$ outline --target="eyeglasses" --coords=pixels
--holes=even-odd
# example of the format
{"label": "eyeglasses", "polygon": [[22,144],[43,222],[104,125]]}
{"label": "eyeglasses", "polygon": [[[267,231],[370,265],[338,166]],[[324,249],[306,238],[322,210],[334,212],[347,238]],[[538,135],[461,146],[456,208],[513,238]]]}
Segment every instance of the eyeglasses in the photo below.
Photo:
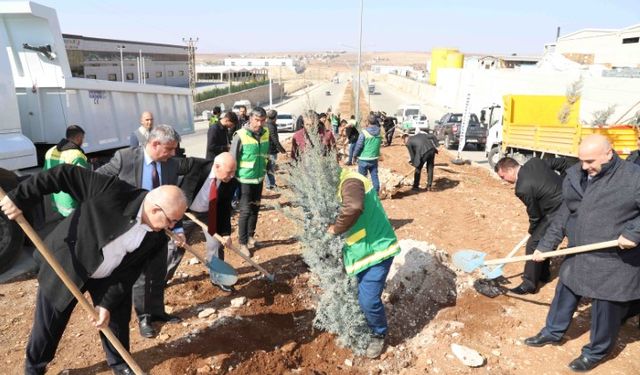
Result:
{"label": "eyeglasses", "polygon": [[172,219],[170,219],[162,207],[157,204],[154,204],[154,206],[161,210],[161,211],[165,217],[173,227],[174,226],[179,222],[179,218],[178,220]]}

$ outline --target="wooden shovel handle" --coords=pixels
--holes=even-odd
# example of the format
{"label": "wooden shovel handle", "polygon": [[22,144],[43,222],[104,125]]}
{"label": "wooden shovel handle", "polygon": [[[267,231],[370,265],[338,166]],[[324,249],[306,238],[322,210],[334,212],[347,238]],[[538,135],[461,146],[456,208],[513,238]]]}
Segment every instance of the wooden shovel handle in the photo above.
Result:
{"label": "wooden shovel handle", "polygon": [[[602,242],[579,246],[548,252],[542,253],[542,258],[548,258],[592,251],[610,247],[615,247],[619,245],[617,240],[608,241]],[[483,265],[492,265],[509,263],[532,260],[534,255],[526,255],[517,257],[496,259],[485,261]]]}
{"label": "wooden shovel handle", "polygon": [[510,252],[505,258],[505,259],[510,258],[512,258],[519,250],[528,240],[530,236],[531,235],[527,234],[522,239]]}
{"label": "wooden shovel handle", "polygon": [[[21,213],[15,220],[19,225],[46,261],[51,267],[87,313],[92,317],[97,320],[98,316],[92,304],[85,298],[83,294],[74,282],[69,277],[55,257],[53,257],[50,251],[37,233],[27,221]],[[108,326],[105,328],[100,328],[100,330],[107,338],[123,358],[129,367],[133,370],[136,375],[143,375],[144,373],[127,350],[113,333]],[[0,200],[2,200],[6,195],[3,189],[0,187]]]}
{"label": "wooden shovel handle", "polygon": [[[274,280],[274,276],[261,266],[241,252],[233,246],[228,246],[232,251],[241,257],[251,265],[257,269],[261,272],[269,279],[273,281]],[[188,212],[184,212],[186,216],[198,225],[204,230],[208,232],[208,227],[206,224],[199,220],[192,214]],[[216,233],[212,236],[220,242],[224,244],[225,240],[218,234]]]}
{"label": "wooden shovel handle", "polygon": [[[186,242],[182,247],[198,259],[198,261],[199,261],[206,266],[208,265],[208,262],[189,245]],[[174,241],[179,241],[176,235],[171,231],[167,229],[164,229],[165,233],[168,237]]]}

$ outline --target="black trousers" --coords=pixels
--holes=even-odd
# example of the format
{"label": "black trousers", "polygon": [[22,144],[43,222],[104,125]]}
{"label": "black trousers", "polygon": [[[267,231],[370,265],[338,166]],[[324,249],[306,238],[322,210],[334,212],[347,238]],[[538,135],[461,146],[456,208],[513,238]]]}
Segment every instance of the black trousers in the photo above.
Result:
{"label": "black trousers", "polygon": [[168,244],[163,244],[161,249],[152,253],[150,258],[146,262],[141,274],[133,285],[133,292],[132,290],[134,309],[139,319],[153,315],[160,315],[164,313],[164,291],[166,284],[168,256]]}
{"label": "black trousers", "polygon": [[[29,341],[27,345],[25,363],[25,374],[44,374],[48,363],[53,359],[59,343],[77,301],[74,299],[64,311],[57,311],[38,290],[36,301],[36,305],[33,324]],[[129,323],[131,315],[131,296],[127,294],[119,306],[110,312],[110,318],[109,327],[125,348],[129,351]],[[113,368],[119,368],[127,365],[119,354],[102,333],[99,334],[105,352],[108,365]],[[98,279],[90,279],[82,291],[88,291],[93,297],[93,292],[101,286],[102,280]]]}
{"label": "black trousers", "polygon": [[389,129],[390,130],[385,129],[385,135],[386,145],[389,146],[392,144],[393,136],[395,131],[395,127],[393,127]]}
{"label": "black trousers", "polygon": [[[530,289],[536,289],[539,282],[541,281],[548,282],[550,278],[550,267],[549,269],[550,259],[547,259],[542,262],[526,261],[523,274],[523,283]],[[527,255],[532,254],[536,249],[540,241],[544,235],[551,222],[550,218],[546,218],[536,227],[527,242],[525,249]]]}
{"label": "black trousers", "polygon": [[435,151],[430,151],[419,165],[415,166],[414,178],[413,187],[418,189],[421,176],[421,172],[422,168],[426,165],[427,177],[427,188],[430,188],[432,186],[434,169]]}
{"label": "black trousers", "polygon": [[240,186],[241,193],[239,205],[239,217],[238,221],[239,233],[239,243],[242,245],[247,245],[249,237],[253,237],[255,233],[262,194],[263,183],[262,181],[258,184],[249,184],[241,183]]}
{"label": "black trousers", "polygon": [[[623,320],[629,309],[630,302],[618,302],[596,299],[592,299],[590,342],[582,348],[582,355],[593,361],[598,361],[605,357],[614,346]],[[545,326],[542,331],[543,334],[560,340],[571,323],[572,317],[582,297],[576,294],[559,280],[557,285],[555,295],[548,313]]]}

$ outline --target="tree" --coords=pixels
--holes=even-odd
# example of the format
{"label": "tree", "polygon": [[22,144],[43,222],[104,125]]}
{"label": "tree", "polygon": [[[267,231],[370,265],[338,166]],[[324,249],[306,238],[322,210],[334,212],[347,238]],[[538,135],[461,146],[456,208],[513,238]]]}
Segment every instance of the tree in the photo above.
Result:
{"label": "tree", "polygon": [[291,203],[293,208],[286,213],[298,223],[298,237],[303,249],[303,258],[312,272],[319,278],[322,294],[317,307],[313,326],[337,335],[340,344],[349,348],[357,354],[363,354],[370,342],[370,330],[358,302],[358,286],[356,278],[348,276],[344,269],[342,254],[344,237],[327,234],[327,227],[335,222],[340,206],[337,194],[339,184],[340,168],[336,160],[335,150],[331,150],[327,155],[323,156],[325,151],[317,132],[311,132],[305,148],[298,161],[293,163],[289,168],[288,184],[291,188]]}

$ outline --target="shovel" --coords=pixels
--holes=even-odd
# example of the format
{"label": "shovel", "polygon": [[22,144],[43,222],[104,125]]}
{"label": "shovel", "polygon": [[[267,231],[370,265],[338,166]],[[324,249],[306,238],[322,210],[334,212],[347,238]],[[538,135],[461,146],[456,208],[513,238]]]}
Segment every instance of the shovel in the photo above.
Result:
{"label": "shovel", "polygon": [[[36,248],[80,304],[85,311],[92,317],[97,320],[98,316],[93,306],[84,296],[78,287],[69,277],[64,269],[57,260],[51,253],[40,237],[28,222],[21,213],[15,220],[20,226]],[[109,327],[100,328],[100,330],[114,347],[128,365],[136,375],[143,375],[144,373],[128,351],[125,348]],[[6,196],[4,190],[0,187],[0,201]]]}
{"label": "shovel", "polygon": [[[211,279],[213,283],[226,286],[232,286],[238,281],[237,273],[234,268],[227,263],[214,256],[209,263],[188,244],[184,244],[183,248],[193,255],[203,264],[208,268]],[[165,232],[172,240],[177,241],[177,238],[174,233],[166,229]]]}
{"label": "shovel", "polygon": [[[529,255],[506,258],[502,258],[484,261],[486,254],[482,252],[473,250],[462,250],[453,255],[453,263],[467,273],[471,272],[482,266],[495,265],[533,260],[533,255]],[[541,254],[543,259],[559,256],[581,253],[612,247],[618,247],[618,240],[612,240],[603,242],[567,248],[566,249],[547,252]]]}
{"label": "shovel", "polygon": [[[271,282],[275,282],[275,276],[267,271],[257,263],[234,247],[230,246],[229,248],[235,253],[241,257],[246,261],[252,266],[261,272]],[[203,230],[208,231],[208,226],[204,223],[196,218],[193,214],[186,212],[185,215],[194,222],[198,225],[202,227]],[[224,244],[225,242],[223,238],[219,234],[215,233],[213,236],[220,242]]]}
{"label": "shovel", "polygon": [[[504,263],[492,269],[487,266],[483,266],[481,270],[486,279],[492,280],[502,276],[503,266],[504,268]],[[504,259],[508,259],[514,256],[525,243],[526,243],[530,236],[531,235],[527,234],[523,238],[511,251]]]}

